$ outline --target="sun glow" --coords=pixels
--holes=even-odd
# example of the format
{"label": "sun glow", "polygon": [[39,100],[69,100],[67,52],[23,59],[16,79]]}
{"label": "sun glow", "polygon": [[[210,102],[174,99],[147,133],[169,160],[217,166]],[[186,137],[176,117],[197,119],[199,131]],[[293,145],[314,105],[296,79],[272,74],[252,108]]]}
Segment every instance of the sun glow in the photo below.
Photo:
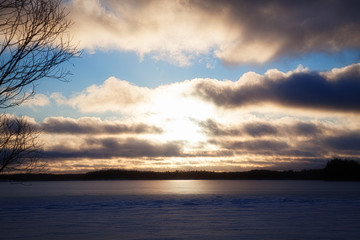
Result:
{"label": "sun glow", "polygon": [[205,137],[196,124],[192,119],[187,118],[183,117],[185,118],[179,118],[171,120],[168,121],[166,125],[166,131],[163,135],[164,138],[168,140],[175,140],[186,141],[190,143],[194,143],[205,140]]}
{"label": "sun glow", "polygon": [[212,106],[200,100],[190,96],[186,96],[178,91],[164,91],[155,98],[152,108],[154,111],[151,118],[153,123],[161,123],[164,131],[161,138],[165,140],[176,141],[186,141],[190,143],[196,143],[205,140],[205,136],[201,131],[197,123],[213,116],[214,111]]}

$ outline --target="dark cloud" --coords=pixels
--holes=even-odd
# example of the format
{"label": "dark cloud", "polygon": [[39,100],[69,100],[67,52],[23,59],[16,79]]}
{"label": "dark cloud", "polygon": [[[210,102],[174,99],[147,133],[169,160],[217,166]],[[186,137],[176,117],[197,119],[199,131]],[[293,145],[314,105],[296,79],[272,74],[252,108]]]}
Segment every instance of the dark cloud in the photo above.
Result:
{"label": "dark cloud", "polygon": [[257,122],[259,123],[249,123],[244,126],[244,129],[247,134],[254,137],[257,137],[269,135],[276,135],[277,133],[278,132],[276,127],[270,124],[266,123],[261,123]]}
{"label": "dark cloud", "polygon": [[284,124],[277,123],[259,122],[261,121],[256,122],[241,124],[233,126],[225,126],[209,118],[208,120],[197,123],[209,137],[225,137],[223,136],[231,137],[250,136],[255,138],[262,137],[296,137],[300,136],[309,137],[314,137],[318,136],[322,134],[326,128],[323,124],[317,123],[306,122],[282,123]]}
{"label": "dark cloud", "polygon": [[60,118],[52,117],[54,118],[49,118],[40,124],[40,126],[44,132],[48,133],[63,134],[123,134],[127,133],[140,134],[144,134],[148,133],[157,134],[162,133],[162,129],[158,127],[141,123],[130,124],[126,124],[115,122],[104,122],[98,119],[90,118],[82,118],[78,119],[66,118]]}
{"label": "dark cloud", "polygon": [[[249,139],[245,140],[230,140],[232,141],[224,140],[211,140],[211,143],[217,145],[218,147],[226,149],[226,151],[230,152],[234,155],[240,156],[249,154],[253,155],[264,156],[272,156],[276,157],[280,159],[285,157],[297,159],[310,158],[314,158],[323,157],[328,154],[330,150],[329,146],[324,145],[322,141],[318,141],[315,139],[306,140],[305,142],[301,141],[297,141],[294,139]],[[338,154],[343,154],[343,151],[339,151]],[[276,161],[276,159],[272,159],[271,162]]]}
{"label": "dark cloud", "polygon": [[313,73],[311,74],[294,74],[288,79],[277,84],[269,84],[269,89],[272,93],[272,98],[279,103],[283,102],[284,105],[296,106],[303,107],[303,106],[324,109],[346,111],[360,111],[360,75],[354,76],[351,78],[345,78],[334,81],[328,81],[323,77],[318,74]]}
{"label": "dark cloud", "polygon": [[294,124],[293,127],[291,127],[290,131],[297,136],[312,136],[314,137],[322,133],[324,127],[321,125],[317,125],[313,123],[297,122],[299,123]]}
{"label": "dark cloud", "polygon": [[327,126],[322,123],[303,122],[283,123],[269,123],[265,122],[245,123],[232,126],[226,126],[210,119],[199,123],[209,138],[207,143],[218,147],[224,151],[234,155],[252,154],[262,156],[276,156],[280,158],[286,157],[299,159],[308,158],[319,158],[334,157],[338,156],[356,159],[360,157],[360,137],[359,130],[355,130],[351,132],[346,128],[332,127]]}
{"label": "dark cloud", "polygon": [[209,120],[199,122],[198,125],[202,128],[205,133],[211,136],[239,136],[241,133],[240,129],[232,128],[227,128],[221,124],[220,124],[215,121],[211,119],[207,119]]}
{"label": "dark cloud", "polygon": [[270,135],[276,135],[278,131],[276,126],[268,123],[259,122],[249,123],[240,126],[225,126],[211,119],[207,119],[209,120],[199,122],[198,124],[203,130],[206,134],[213,137],[220,136],[234,136],[249,135],[255,137],[265,136]]}
{"label": "dark cloud", "polygon": [[265,150],[268,151],[273,151],[274,154],[279,151],[286,149],[290,147],[286,142],[275,140],[248,140],[246,141],[237,141],[225,142],[221,144],[224,147],[228,149],[237,150],[243,150],[251,152],[261,152]]}
{"label": "dark cloud", "polygon": [[48,158],[90,158],[94,159],[99,158],[113,158],[115,157],[124,158],[159,157],[165,157],[182,156],[182,144],[178,142],[157,143],[146,140],[130,138],[126,139],[107,138],[101,139],[90,138],[82,145],[80,149],[76,149],[60,145],[51,148],[43,153],[43,157]]}
{"label": "dark cloud", "polygon": [[354,154],[356,154],[360,155],[360,133],[358,132],[356,133],[348,133],[340,135],[335,136],[331,136],[324,139],[324,145],[331,149],[335,151],[342,152],[346,152],[350,151]]}
{"label": "dark cloud", "polygon": [[[244,84],[239,86],[235,83],[225,85],[220,82],[214,81],[198,81],[195,86],[195,94],[206,100],[214,102],[218,106],[229,108],[236,108],[254,104],[271,103],[283,106],[290,107],[346,112],[347,111],[360,112],[360,64],[355,64],[343,69],[342,74],[334,74],[328,77],[324,74],[310,72],[294,73],[287,77],[283,77],[280,79],[274,80],[265,75],[260,83],[248,84]],[[330,79],[335,78],[336,80]]]}
{"label": "dark cloud", "polygon": [[182,156],[187,157],[230,157],[234,156],[234,151],[232,150],[222,150],[208,151],[204,151],[200,150],[192,153],[187,153]]}
{"label": "dark cloud", "polygon": [[[355,0],[337,0],[333,1],[323,0],[308,1],[266,0],[228,0],[222,1],[213,0],[209,1],[189,1],[196,5],[201,9],[214,14],[222,10],[227,12],[229,24],[243,29],[244,34],[232,51],[235,54],[241,54],[241,45],[245,45],[254,42],[266,43],[268,48],[276,49],[273,57],[277,57],[287,55],[300,54],[313,51],[323,51],[327,52],[347,48],[358,48],[360,45],[360,2]],[[231,64],[238,64],[237,57],[223,57],[224,61]]]}

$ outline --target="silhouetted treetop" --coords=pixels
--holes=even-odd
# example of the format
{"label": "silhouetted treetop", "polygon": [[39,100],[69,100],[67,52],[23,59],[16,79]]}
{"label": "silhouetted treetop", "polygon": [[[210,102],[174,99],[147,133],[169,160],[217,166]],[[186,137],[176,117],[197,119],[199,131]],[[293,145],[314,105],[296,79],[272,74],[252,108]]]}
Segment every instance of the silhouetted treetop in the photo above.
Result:
{"label": "silhouetted treetop", "polygon": [[360,164],[357,162],[353,160],[346,160],[336,158],[328,162],[324,170],[325,170],[325,178],[328,180],[360,180]]}

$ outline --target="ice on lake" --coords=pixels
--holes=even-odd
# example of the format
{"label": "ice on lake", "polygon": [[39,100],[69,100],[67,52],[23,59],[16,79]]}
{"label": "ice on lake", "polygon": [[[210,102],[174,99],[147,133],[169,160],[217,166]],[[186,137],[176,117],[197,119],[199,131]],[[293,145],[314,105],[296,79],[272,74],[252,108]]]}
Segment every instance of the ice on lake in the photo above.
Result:
{"label": "ice on lake", "polygon": [[58,182],[26,182],[18,185],[10,182],[0,182],[0,239],[149,239],[349,239],[360,239],[360,182],[290,181],[240,181],[170,180],[168,181],[80,181]]}

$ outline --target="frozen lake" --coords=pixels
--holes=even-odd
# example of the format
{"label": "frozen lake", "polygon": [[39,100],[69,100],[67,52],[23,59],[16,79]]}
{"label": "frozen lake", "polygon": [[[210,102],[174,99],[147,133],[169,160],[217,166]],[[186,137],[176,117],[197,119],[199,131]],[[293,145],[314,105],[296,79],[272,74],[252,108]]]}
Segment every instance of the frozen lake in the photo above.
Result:
{"label": "frozen lake", "polygon": [[291,181],[246,181],[168,180],[158,181],[79,181],[57,182],[28,182],[22,183],[0,182],[0,239],[108,239],[278,239],[340,239],[360,239],[360,182]]}

